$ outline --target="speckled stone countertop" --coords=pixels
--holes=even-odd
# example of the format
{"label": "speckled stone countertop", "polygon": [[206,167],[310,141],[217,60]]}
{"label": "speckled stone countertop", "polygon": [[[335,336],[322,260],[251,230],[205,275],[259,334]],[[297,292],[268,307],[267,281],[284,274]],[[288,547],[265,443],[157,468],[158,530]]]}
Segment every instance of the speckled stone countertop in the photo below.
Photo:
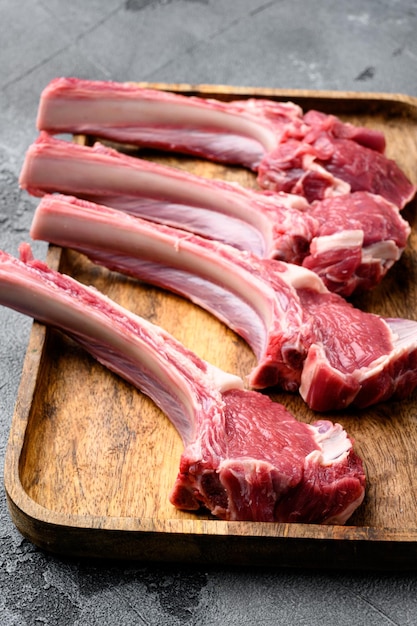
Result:
{"label": "speckled stone countertop", "polygon": [[[0,248],[15,254],[20,241],[27,240],[35,200],[20,192],[17,181],[25,150],[36,137],[35,120],[40,91],[54,77],[61,75],[100,79],[223,84],[249,86],[388,92],[417,96],[417,3],[410,0],[353,0],[347,3],[327,0],[238,0],[232,3],[221,0],[52,0],[0,0]],[[327,572],[319,562],[316,570],[261,569],[218,567],[96,562],[61,559],[42,553],[19,534],[9,517],[3,484],[0,488],[0,619],[2,626],[44,625],[180,625],[320,625],[409,626],[417,624],[417,573]],[[0,308],[0,450],[2,471],[8,437],[31,321],[11,311]],[[43,258],[47,247],[37,242],[34,253]]]}

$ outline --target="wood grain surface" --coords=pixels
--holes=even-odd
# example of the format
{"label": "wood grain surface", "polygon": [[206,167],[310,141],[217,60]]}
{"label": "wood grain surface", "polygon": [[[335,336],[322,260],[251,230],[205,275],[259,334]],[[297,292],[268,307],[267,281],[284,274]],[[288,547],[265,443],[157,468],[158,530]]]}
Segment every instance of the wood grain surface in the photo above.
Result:
{"label": "wood grain surface", "polygon": [[[217,521],[209,515],[178,511],[167,500],[176,476],[182,447],[178,434],[168,420],[148,398],[98,364],[71,340],[34,322],[22,375],[5,462],[5,485],[12,517],[18,529],[39,547],[63,554],[122,558],[292,565],[320,565],[350,567],[414,567],[417,555],[417,394],[405,401],[385,403],[363,411],[350,410],[326,414],[329,419],[340,422],[353,437],[358,454],[364,459],[368,482],[365,501],[344,527],[295,524],[230,523]],[[220,368],[245,377],[255,364],[255,357],[245,342],[206,312],[179,297],[97,267],[75,252],[50,246],[47,263],[87,284],[92,284],[130,310],[165,328],[191,350]],[[337,114],[348,121],[385,131],[388,155],[397,161],[413,182],[417,184],[417,102],[411,98],[392,95],[301,92],[160,84],[151,86],[229,99],[254,95],[298,102],[304,109],[315,108]],[[403,212],[413,228],[407,249],[379,287],[354,302],[359,306],[382,315],[417,319],[417,274],[416,205],[414,201]],[[141,151],[141,155],[208,177],[215,177],[256,187],[255,175],[241,168],[218,165],[195,159]],[[286,405],[301,421],[315,421],[319,416],[308,409],[299,396],[275,392],[272,397]]]}

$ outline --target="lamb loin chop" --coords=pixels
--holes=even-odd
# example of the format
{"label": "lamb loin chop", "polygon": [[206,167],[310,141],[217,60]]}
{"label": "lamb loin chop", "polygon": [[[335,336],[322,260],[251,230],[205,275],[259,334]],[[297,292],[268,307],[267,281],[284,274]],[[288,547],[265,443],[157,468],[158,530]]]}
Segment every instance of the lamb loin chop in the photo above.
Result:
{"label": "lamb loin chop", "polygon": [[180,294],[209,311],[246,340],[259,361],[249,377],[249,384],[254,388],[261,389],[277,385],[288,391],[298,391],[312,410],[323,411],[340,409],[350,405],[363,407],[395,397],[399,398],[409,395],[417,385],[417,370],[414,365],[417,354],[417,322],[403,319],[385,319],[355,308],[339,295],[330,293],[317,275],[306,268],[274,260],[263,259],[223,244],[130,216],[113,209],[75,198],[54,195],[43,197],[35,213],[31,229],[32,239],[41,239],[82,252],[95,262]]}
{"label": "lamb loin chop", "polygon": [[383,198],[366,192],[359,192],[332,197],[310,205],[301,197],[284,193],[263,193],[222,181],[205,179],[189,173],[123,154],[97,143],[92,148],[56,139],[43,132],[27,151],[20,177],[21,187],[38,196],[48,192],[59,192],[77,196],[155,221],[173,226],[226,243],[264,258],[272,258],[303,265],[318,273],[329,289],[346,297],[377,285],[391,266],[399,259],[406,244],[410,228],[395,206]]}
{"label": "lamb loin chop", "polygon": [[242,380],[216,368],[201,359],[160,328],[122,308],[96,290],[48,268],[45,264],[32,258],[30,248],[24,243],[19,260],[4,252],[0,252],[0,303],[61,330],[74,339],[100,362],[150,396],[176,427],[184,444],[179,473],[171,495],[172,504],[180,508],[194,510],[204,506],[221,519],[238,520],[343,524],[364,499],[365,476],[361,460],[353,451],[352,441],[340,425],[322,419],[312,425],[299,422],[282,406],[257,392],[244,390]]}
{"label": "lamb loin chop", "polygon": [[53,133],[82,133],[115,141],[191,154],[222,162],[239,164],[259,172],[259,184],[267,188],[305,195],[308,201],[359,190],[381,195],[401,209],[414,196],[416,189],[396,163],[384,156],[385,140],[383,134],[377,131],[344,123],[336,117],[315,111],[304,113],[298,105],[259,98],[225,102],[142,88],[132,83],[81,80],[76,78],[56,78],[42,91],[37,120],[38,129]]}

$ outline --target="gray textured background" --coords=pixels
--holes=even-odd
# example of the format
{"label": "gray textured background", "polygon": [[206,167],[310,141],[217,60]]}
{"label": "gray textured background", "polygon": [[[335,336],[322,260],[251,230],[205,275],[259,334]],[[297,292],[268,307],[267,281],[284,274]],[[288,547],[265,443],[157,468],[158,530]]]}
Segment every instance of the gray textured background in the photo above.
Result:
{"label": "gray textured background", "polygon": [[[0,0],[0,247],[15,254],[19,243],[27,238],[35,201],[18,190],[17,180],[25,149],[36,136],[35,119],[40,91],[53,76],[64,75],[101,79],[204,83],[295,88],[396,92],[417,96],[417,3],[409,0],[233,0],[18,0]],[[154,625],[203,624],[318,625],[408,626],[417,624],[417,574],[327,573],[321,570],[310,571],[186,568],[129,564],[70,562],[44,555],[21,537],[9,519],[2,485],[0,489],[0,622],[3,626],[80,624]],[[1,469],[31,321],[7,310],[0,309],[0,455]],[[46,248],[36,243],[34,252],[43,257]]]}

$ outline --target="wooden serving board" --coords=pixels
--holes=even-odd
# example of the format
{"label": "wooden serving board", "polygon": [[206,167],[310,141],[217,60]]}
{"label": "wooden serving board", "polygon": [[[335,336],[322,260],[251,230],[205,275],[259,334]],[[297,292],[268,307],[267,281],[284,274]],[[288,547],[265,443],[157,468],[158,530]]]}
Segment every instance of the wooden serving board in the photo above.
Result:
{"label": "wooden serving board", "polygon": [[[98,364],[69,339],[34,322],[27,351],[6,454],[4,480],[12,519],[21,533],[42,549],[63,555],[200,563],[357,568],[414,568],[417,563],[417,393],[406,401],[385,403],[368,410],[336,412],[326,416],[341,423],[354,438],[356,450],[364,460],[368,482],[365,501],[345,526],[329,526],[218,521],[209,515],[178,511],[167,500],[177,473],[182,446],[178,435],[168,420],[149,399]],[[47,260],[50,266],[95,286],[123,305],[166,329],[201,357],[223,369],[245,377],[255,364],[255,357],[245,343],[212,316],[181,298],[94,266],[81,255],[51,245]],[[305,109],[314,108],[341,116],[345,120],[385,131],[388,155],[397,161],[413,182],[417,184],[417,99],[399,95],[247,89],[217,86],[145,84],[152,87],[229,100],[254,96],[296,101]],[[417,319],[417,276],[416,201],[403,212],[413,228],[407,250],[379,287],[356,302],[359,307],[384,315]],[[256,187],[255,175],[241,168],[216,165],[203,160],[141,151],[141,155],[209,177],[216,177]],[[301,420],[313,421],[319,417],[307,408],[298,395],[273,394]]]}

